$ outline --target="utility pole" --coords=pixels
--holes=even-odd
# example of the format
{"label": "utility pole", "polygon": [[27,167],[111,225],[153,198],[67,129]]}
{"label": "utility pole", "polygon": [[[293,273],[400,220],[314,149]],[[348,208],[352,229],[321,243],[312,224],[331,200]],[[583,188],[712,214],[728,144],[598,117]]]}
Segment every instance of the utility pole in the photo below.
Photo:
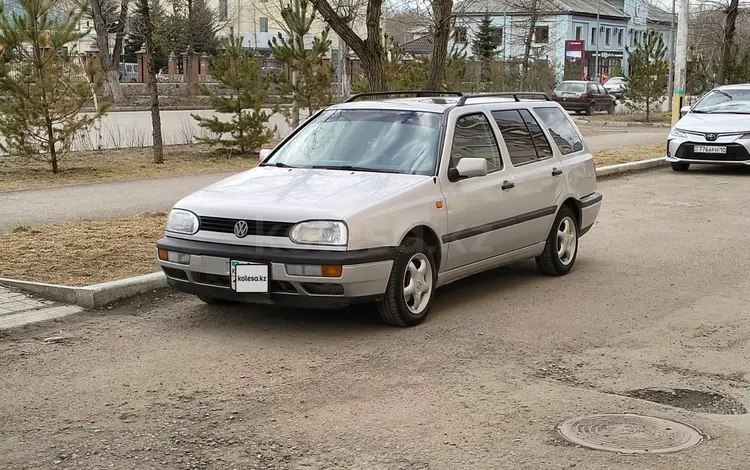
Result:
{"label": "utility pole", "polygon": [[675,41],[675,37],[674,18],[676,14],[676,0],[672,0],[670,35],[671,46],[670,51],[669,73],[668,84],[668,109],[672,110],[674,85]]}
{"label": "utility pole", "polygon": [[683,105],[685,94],[687,59],[688,37],[689,5],[689,0],[681,0],[681,3],[678,15],[678,19],[675,58],[675,70],[672,101],[672,126],[680,119],[680,110]]}
{"label": "utility pole", "polygon": [[595,65],[594,78],[600,81],[597,77],[599,73],[599,44],[601,36],[600,11],[601,0],[597,0],[597,23],[595,39],[595,47],[596,45],[595,54]]}

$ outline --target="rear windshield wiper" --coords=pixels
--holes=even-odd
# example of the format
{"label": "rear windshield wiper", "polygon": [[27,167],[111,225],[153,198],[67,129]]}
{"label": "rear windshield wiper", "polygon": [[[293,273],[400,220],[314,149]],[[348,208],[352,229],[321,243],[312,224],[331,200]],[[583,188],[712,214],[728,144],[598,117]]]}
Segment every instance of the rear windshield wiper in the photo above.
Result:
{"label": "rear windshield wiper", "polygon": [[341,170],[342,171],[361,171],[383,173],[402,173],[402,172],[395,170],[380,169],[367,167],[344,165],[345,166],[322,165],[316,165],[309,168],[316,169]]}

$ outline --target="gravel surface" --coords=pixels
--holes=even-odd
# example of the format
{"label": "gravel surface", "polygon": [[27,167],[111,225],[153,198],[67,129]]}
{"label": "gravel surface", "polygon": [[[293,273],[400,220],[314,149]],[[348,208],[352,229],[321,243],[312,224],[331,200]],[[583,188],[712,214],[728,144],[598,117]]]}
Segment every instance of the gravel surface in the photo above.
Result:
{"label": "gravel surface", "polygon": [[[383,327],[369,307],[333,312],[270,309],[251,306],[209,307],[188,296],[159,292],[104,311],[89,312],[0,334],[0,469],[337,469],[529,469],[644,470],[747,469],[750,415],[712,415],[623,396],[632,390],[654,387],[711,391],[749,404],[750,342],[750,261],[746,255],[750,230],[747,199],[737,195],[750,194],[750,171],[692,171],[682,174],[661,170],[599,183],[605,201],[598,224],[583,238],[575,270],[563,279],[540,276],[529,261],[474,277],[442,288],[428,322],[411,330]],[[561,442],[553,427],[575,415],[634,412],[674,419],[699,428],[708,439],[694,449],[674,454],[636,457],[581,449]]]}

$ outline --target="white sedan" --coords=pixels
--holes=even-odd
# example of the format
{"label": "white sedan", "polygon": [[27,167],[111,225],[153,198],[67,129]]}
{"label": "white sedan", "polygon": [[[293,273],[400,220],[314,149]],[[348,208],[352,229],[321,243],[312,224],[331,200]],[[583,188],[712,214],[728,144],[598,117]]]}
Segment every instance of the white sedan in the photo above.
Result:
{"label": "white sedan", "polygon": [[684,115],[675,125],[668,136],[667,145],[667,160],[674,171],[687,171],[691,164],[750,165],[750,84],[719,86],[709,92],[692,107],[684,107],[681,111]]}

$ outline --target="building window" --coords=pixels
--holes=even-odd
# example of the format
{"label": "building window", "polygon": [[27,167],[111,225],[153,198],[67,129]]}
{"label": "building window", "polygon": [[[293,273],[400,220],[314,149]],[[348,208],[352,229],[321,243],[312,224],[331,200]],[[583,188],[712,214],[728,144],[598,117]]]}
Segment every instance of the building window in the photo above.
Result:
{"label": "building window", "polygon": [[226,21],[228,17],[228,0],[219,0],[219,20],[222,21]]}
{"label": "building window", "polygon": [[617,40],[618,46],[622,46],[623,44],[623,29],[618,29],[617,32]]}
{"label": "building window", "polygon": [[492,37],[495,42],[498,46],[503,44],[503,29],[501,28],[492,28]]}
{"label": "building window", "polygon": [[455,27],[453,33],[453,37],[455,42],[460,43],[465,43],[467,40],[467,28],[465,27]]}
{"label": "building window", "polygon": [[608,46],[611,44],[611,28],[606,28],[605,33],[605,45]]}
{"label": "building window", "polygon": [[591,44],[594,45],[597,43],[597,37],[596,39],[597,33],[597,28],[593,27],[591,33]]}
{"label": "building window", "polygon": [[536,43],[549,43],[549,26],[536,26],[534,36]]}
{"label": "building window", "polygon": [[576,26],[575,29],[575,40],[581,40],[583,35],[583,30],[582,26]]}
{"label": "building window", "polygon": [[259,20],[259,26],[260,32],[265,33],[269,32],[268,31],[268,18],[266,17],[260,17]]}

